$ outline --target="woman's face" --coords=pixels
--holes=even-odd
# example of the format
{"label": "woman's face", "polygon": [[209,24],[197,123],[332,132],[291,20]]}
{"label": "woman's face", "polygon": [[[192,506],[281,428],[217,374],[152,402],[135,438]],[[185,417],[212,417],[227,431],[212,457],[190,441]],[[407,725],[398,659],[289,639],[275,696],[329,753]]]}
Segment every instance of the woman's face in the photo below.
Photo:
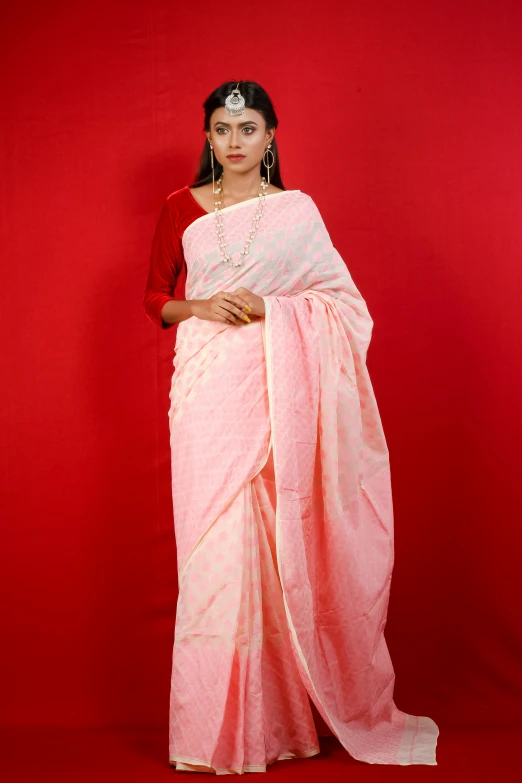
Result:
{"label": "woman's face", "polygon": [[[242,114],[235,116],[229,115],[224,107],[220,107],[212,113],[210,120],[210,131],[206,135],[214,149],[215,158],[223,167],[224,171],[245,172],[255,167],[259,167],[268,144],[275,134],[274,129],[267,131],[265,121],[262,115],[254,109],[245,108]],[[231,154],[240,154],[246,157],[234,160],[226,157]]]}

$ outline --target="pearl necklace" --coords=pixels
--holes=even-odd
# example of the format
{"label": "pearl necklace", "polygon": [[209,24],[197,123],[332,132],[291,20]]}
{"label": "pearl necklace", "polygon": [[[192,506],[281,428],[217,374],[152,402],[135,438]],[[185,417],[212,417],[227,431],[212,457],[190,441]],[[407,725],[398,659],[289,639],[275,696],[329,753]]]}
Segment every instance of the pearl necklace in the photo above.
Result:
{"label": "pearl necklace", "polygon": [[[226,243],[224,237],[222,211],[219,206],[222,203],[218,196],[222,193],[222,185],[223,173],[218,180],[216,192],[218,198],[215,202],[215,220],[216,230],[221,258],[223,262],[235,267],[242,265],[242,259],[233,264],[231,257],[227,254]],[[259,222],[262,216],[266,197],[265,191],[268,186],[264,177],[262,177],[260,185],[259,200],[253,220],[249,236],[245,243],[244,248],[241,252],[241,256],[245,259],[249,252],[249,246],[253,239],[257,230]]]}

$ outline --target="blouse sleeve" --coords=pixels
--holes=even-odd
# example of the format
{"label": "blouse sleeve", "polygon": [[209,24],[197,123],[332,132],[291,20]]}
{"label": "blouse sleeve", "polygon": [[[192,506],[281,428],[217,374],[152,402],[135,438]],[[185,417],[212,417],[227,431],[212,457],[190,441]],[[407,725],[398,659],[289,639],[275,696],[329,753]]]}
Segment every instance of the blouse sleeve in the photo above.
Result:
{"label": "blouse sleeve", "polygon": [[174,325],[166,322],[161,318],[161,311],[166,302],[175,300],[174,289],[183,264],[183,257],[181,243],[175,224],[172,209],[166,199],[160,214],[153,238],[149,271],[143,301],[145,312],[149,319],[164,329],[169,328]]}

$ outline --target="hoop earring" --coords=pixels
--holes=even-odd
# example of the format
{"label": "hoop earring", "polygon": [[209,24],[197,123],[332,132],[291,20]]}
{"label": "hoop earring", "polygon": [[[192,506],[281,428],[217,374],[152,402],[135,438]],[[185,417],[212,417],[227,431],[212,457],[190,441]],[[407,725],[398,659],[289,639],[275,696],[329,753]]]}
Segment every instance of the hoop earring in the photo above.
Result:
{"label": "hoop earring", "polygon": [[[270,170],[273,166],[275,161],[275,157],[274,154],[270,148],[271,146],[271,142],[270,142],[263,156],[263,162],[267,170],[268,180],[268,184],[270,184]],[[268,151],[272,156],[272,162],[269,167],[267,163],[265,160],[265,156]]]}
{"label": "hoop earring", "polygon": [[214,166],[214,157],[212,144],[209,141],[210,147],[212,173],[213,194],[215,194],[215,187]]}

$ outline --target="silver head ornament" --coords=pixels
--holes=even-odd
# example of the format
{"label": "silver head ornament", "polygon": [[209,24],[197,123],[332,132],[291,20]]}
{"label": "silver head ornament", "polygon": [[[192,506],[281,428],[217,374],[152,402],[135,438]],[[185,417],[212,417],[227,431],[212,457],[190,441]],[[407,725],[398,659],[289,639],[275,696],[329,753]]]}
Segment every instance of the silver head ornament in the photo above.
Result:
{"label": "silver head ornament", "polygon": [[228,96],[225,101],[225,110],[231,115],[238,115],[242,114],[245,108],[245,100],[241,94],[238,88],[239,82],[236,87]]}

